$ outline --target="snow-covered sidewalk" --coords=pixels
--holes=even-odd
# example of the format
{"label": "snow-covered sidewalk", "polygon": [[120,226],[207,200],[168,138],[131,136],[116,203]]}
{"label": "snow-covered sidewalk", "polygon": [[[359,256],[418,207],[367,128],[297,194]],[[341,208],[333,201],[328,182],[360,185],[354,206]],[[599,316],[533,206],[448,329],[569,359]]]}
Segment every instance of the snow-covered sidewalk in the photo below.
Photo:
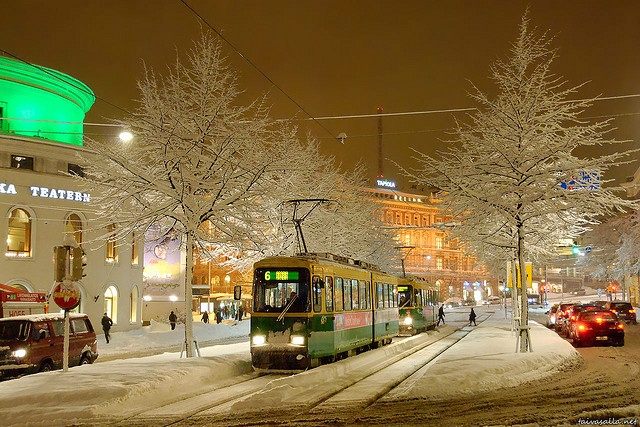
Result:
{"label": "snow-covered sidewalk", "polygon": [[[230,377],[251,372],[249,345],[248,340],[235,344],[221,344],[201,348],[201,358],[180,358],[180,351],[135,358],[113,360],[72,368],[67,372],[58,371],[36,374],[0,383],[0,405],[3,409],[3,425],[55,426],[89,422],[92,418],[107,414],[126,413],[144,405],[151,400],[155,403],[175,401],[181,396],[191,395],[201,387],[210,387]],[[581,357],[570,344],[545,327],[532,322],[531,331],[534,352],[522,354],[515,352],[515,336],[511,329],[511,321],[504,318],[504,312],[489,312],[478,317],[482,322],[460,341],[433,361],[424,374],[430,380],[413,382],[412,396],[422,396],[440,399],[460,394],[511,386],[545,377],[576,363],[580,363]],[[184,332],[179,326],[174,332],[163,325],[154,325],[150,328],[124,333],[114,333],[110,345],[100,345],[101,358],[114,358],[124,354],[128,356],[173,346],[180,347]],[[248,336],[249,320],[237,323],[214,325],[194,324],[194,333],[199,342],[219,341],[224,337],[231,339]],[[447,313],[447,328],[462,327],[468,315],[466,311]],[[304,375],[316,388],[331,381],[317,381],[314,375]],[[336,363],[357,363],[357,356]],[[407,345],[406,340],[398,340],[391,345]],[[437,330],[428,334],[439,334]]]}

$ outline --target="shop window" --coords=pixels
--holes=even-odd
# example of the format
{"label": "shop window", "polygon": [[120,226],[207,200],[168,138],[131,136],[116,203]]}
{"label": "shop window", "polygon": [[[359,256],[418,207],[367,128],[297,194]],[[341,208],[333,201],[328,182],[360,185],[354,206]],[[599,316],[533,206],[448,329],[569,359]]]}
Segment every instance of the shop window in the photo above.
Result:
{"label": "shop window", "polygon": [[83,224],[81,218],[76,214],[70,214],[67,218],[65,222],[65,233],[72,235],[78,245],[82,246],[83,240]]}
{"label": "shop window", "polygon": [[118,292],[115,286],[111,285],[106,290],[104,294],[104,311],[112,320],[115,325],[117,322],[117,318]]}
{"label": "shop window", "polygon": [[33,170],[33,165],[34,161],[33,157],[24,156],[20,155],[11,155],[11,165],[10,163],[11,168]]}
{"label": "shop window", "polygon": [[9,213],[7,236],[7,245],[6,256],[13,257],[31,257],[32,222],[31,216],[26,210],[19,208],[15,208]]}

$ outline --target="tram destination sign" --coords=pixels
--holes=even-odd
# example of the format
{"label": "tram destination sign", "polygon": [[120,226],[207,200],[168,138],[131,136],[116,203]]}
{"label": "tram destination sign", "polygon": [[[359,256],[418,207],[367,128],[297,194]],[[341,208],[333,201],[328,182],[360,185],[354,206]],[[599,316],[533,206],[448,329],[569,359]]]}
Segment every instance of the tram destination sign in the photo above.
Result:
{"label": "tram destination sign", "polygon": [[280,270],[274,271],[268,270],[264,272],[264,280],[267,281],[277,280],[280,281],[295,281],[299,280],[299,272],[297,271]]}

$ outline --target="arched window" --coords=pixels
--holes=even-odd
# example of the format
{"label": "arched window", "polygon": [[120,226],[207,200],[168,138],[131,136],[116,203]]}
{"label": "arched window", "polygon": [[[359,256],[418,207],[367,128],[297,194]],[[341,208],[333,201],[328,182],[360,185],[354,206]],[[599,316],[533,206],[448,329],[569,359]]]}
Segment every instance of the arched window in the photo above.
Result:
{"label": "arched window", "polygon": [[31,257],[32,222],[31,215],[24,209],[20,208],[14,208],[9,214],[8,223],[6,256],[17,257]]}
{"label": "arched window", "polygon": [[118,292],[116,286],[110,285],[106,290],[104,294],[104,310],[107,314],[112,320],[114,324],[117,323],[117,316]]}
{"label": "arched window", "polygon": [[73,236],[78,245],[82,246],[83,240],[83,224],[81,218],[77,214],[73,213],[68,216],[65,222],[65,233],[69,234]]}
{"label": "arched window", "polygon": [[27,292],[32,292],[32,290],[30,289],[25,285],[21,283],[10,281],[5,285]]}
{"label": "arched window", "polygon": [[138,322],[138,304],[139,294],[137,286],[134,286],[131,292],[130,299],[130,323],[134,324]]}

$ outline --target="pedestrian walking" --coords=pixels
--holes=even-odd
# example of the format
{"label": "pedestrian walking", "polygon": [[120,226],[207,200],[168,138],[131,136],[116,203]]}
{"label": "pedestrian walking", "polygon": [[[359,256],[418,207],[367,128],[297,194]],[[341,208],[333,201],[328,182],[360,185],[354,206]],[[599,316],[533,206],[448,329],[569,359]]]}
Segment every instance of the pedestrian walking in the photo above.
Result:
{"label": "pedestrian walking", "polygon": [[105,312],[102,318],[101,322],[103,330],[105,335],[107,345],[110,341],[110,330],[113,323],[112,319],[108,317],[107,313]]}
{"label": "pedestrian walking", "polygon": [[242,305],[240,305],[238,309],[238,321],[242,321],[243,313],[244,315],[244,310]]}
{"label": "pedestrian walking", "polygon": [[215,311],[216,323],[219,324],[222,322],[222,313],[220,309],[216,309]]}
{"label": "pedestrian walking", "polygon": [[202,316],[202,322],[206,324],[209,323],[209,316],[207,311],[205,311]]}
{"label": "pedestrian walking", "polygon": [[477,326],[476,321],[476,314],[473,308],[472,307],[469,316],[469,325],[470,327],[473,322],[474,327],[475,326]]}
{"label": "pedestrian walking", "polygon": [[171,330],[174,330],[176,325],[177,317],[176,315],[172,310],[169,316],[169,321],[171,326]]}
{"label": "pedestrian walking", "polygon": [[445,319],[444,321],[445,316],[444,309],[444,304],[442,304],[439,309],[438,312],[438,320],[436,324],[438,327],[441,321],[444,326],[445,322]]}

